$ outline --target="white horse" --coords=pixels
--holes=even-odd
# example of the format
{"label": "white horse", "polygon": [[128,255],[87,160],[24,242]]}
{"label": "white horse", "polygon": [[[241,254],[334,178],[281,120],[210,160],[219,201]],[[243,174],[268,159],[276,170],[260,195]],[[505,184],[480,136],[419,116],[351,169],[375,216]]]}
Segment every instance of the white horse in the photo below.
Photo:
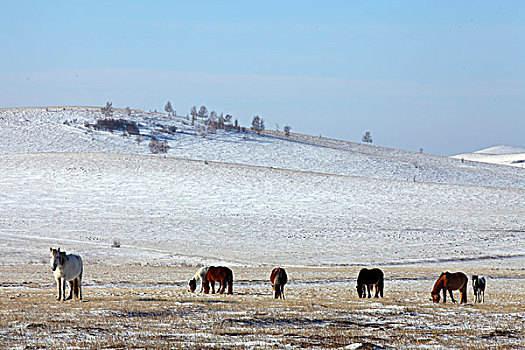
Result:
{"label": "white horse", "polygon": [[200,291],[201,293],[203,292],[204,280],[206,279],[206,275],[208,271],[209,267],[205,266],[206,267],[202,267],[195,273],[194,278],[189,281],[189,284],[190,292],[194,292],[196,288],[197,282],[199,279],[201,283],[201,287]]}
{"label": "white horse", "polygon": [[[72,254],[67,254],[59,249],[61,248],[56,249],[50,248],[51,255],[50,258],[50,262],[57,285],[57,291],[58,295],[57,300],[67,300],[72,299],[73,295],[80,300],[82,300],[82,282],[83,264],[80,256]],[[67,299],[65,297],[66,281],[68,282],[70,289],[70,293]]]}

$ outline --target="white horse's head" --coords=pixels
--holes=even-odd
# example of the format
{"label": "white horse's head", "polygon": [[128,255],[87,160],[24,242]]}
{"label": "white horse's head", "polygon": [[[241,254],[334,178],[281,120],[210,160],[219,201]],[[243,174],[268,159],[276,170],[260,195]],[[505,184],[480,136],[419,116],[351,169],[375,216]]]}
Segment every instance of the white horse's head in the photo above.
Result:
{"label": "white horse's head", "polygon": [[57,267],[57,266],[62,265],[62,255],[65,253],[60,251],[60,248],[56,249],[54,249],[50,247],[50,264],[52,268],[53,271],[55,271]]}

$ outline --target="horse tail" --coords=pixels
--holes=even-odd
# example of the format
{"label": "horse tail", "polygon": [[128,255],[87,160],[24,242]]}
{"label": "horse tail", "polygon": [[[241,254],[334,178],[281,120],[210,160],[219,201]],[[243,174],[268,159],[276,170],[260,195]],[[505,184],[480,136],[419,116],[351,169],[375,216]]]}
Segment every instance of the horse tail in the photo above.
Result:
{"label": "horse tail", "polygon": [[468,282],[468,278],[466,275],[462,274],[462,275],[464,278],[464,283],[462,287],[460,289],[460,293],[461,299],[460,303],[467,303],[467,294]]}
{"label": "horse tail", "polygon": [[79,261],[80,265],[80,270],[79,275],[75,278],[74,283],[74,294],[77,299],[82,300],[82,285],[83,267],[83,263],[82,259],[79,255],[75,255]]}
{"label": "horse tail", "polygon": [[233,272],[230,270],[227,283],[228,283],[228,294],[233,294]]}

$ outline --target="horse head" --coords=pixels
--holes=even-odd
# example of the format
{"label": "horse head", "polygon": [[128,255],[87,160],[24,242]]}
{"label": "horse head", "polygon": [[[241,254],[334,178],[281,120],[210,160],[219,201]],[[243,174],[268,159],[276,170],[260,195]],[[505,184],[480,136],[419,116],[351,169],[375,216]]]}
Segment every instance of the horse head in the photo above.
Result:
{"label": "horse head", "polygon": [[60,251],[60,248],[56,249],[50,248],[50,263],[53,271],[55,271],[56,270],[58,266],[62,266],[65,263],[66,259],[66,253],[62,251]]}
{"label": "horse head", "polygon": [[59,255],[60,249],[61,248],[55,249],[54,250],[51,246],[50,249],[50,264],[52,268],[53,271],[55,271],[57,266],[57,256]]}
{"label": "horse head", "polygon": [[359,298],[365,297],[364,296],[364,291],[365,285],[363,284],[358,284],[356,287],[358,294]]}
{"label": "horse head", "polygon": [[432,299],[434,303],[439,303],[440,300],[440,296],[439,292],[435,293],[436,292],[431,292]]}
{"label": "horse head", "polygon": [[196,284],[196,279],[194,278],[190,280],[189,281],[189,292],[193,293],[196,289],[197,283]]}

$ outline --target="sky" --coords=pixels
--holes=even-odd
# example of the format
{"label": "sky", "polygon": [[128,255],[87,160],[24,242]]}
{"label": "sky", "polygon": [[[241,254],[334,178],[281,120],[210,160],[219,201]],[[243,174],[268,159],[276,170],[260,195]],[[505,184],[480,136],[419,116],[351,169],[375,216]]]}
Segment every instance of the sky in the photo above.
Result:
{"label": "sky", "polygon": [[474,151],[497,145],[525,146],[525,1],[424,1],[194,1],[3,1],[0,16],[0,108],[31,106],[103,106],[109,100],[116,106],[161,111],[169,100],[179,115],[186,115],[193,105],[232,115],[247,127],[255,114],[264,119],[267,129],[281,129],[287,124],[296,132],[359,142],[366,131],[371,131],[374,145],[446,156]]}

